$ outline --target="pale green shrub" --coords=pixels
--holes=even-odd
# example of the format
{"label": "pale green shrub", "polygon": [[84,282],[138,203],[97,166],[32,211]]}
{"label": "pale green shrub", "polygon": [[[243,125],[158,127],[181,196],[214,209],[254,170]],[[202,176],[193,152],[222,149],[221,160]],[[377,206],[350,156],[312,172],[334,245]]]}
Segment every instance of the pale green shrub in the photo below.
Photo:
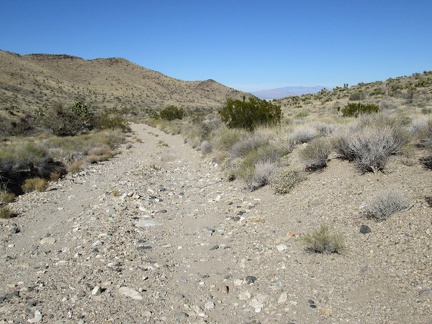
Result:
{"label": "pale green shrub", "polygon": [[323,253],[327,254],[334,253],[341,253],[345,248],[344,240],[341,234],[332,231],[329,226],[321,225],[320,227],[314,230],[310,233],[304,235],[300,238],[306,246],[306,250],[317,253]]}
{"label": "pale green shrub", "polygon": [[401,211],[409,207],[409,202],[405,195],[401,192],[397,190],[383,190],[375,195],[369,202],[366,207],[365,210],[367,217],[373,218],[379,221],[385,220],[392,214],[398,211]]}

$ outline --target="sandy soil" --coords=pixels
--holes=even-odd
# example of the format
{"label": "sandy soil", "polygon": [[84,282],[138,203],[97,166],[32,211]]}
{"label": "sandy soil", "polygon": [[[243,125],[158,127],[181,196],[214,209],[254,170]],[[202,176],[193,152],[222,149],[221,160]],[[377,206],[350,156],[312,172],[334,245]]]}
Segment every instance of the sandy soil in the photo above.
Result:
{"label": "sandy soil", "polygon": [[[2,259],[0,275],[0,323],[301,323],[432,323],[432,209],[428,199],[432,194],[432,172],[424,169],[419,164],[407,165],[397,160],[390,161],[385,173],[359,175],[352,164],[332,158],[326,171],[310,175],[288,195],[278,196],[268,187],[252,192],[244,191],[240,182],[228,182],[219,165],[188,146],[180,136],[171,136],[145,125],[132,125],[140,142],[134,142],[132,148],[110,161],[91,166],[87,170],[52,184],[48,191],[23,195],[10,207],[19,212],[18,218],[0,221],[0,246]],[[406,194],[412,205],[408,210],[394,214],[387,221],[379,223],[362,217],[362,208],[373,195],[385,188],[397,188]],[[343,254],[320,255],[306,252],[299,237],[325,223],[344,235],[347,249]],[[359,229],[362,224],[369,225],[371,233],[361,234]]]}

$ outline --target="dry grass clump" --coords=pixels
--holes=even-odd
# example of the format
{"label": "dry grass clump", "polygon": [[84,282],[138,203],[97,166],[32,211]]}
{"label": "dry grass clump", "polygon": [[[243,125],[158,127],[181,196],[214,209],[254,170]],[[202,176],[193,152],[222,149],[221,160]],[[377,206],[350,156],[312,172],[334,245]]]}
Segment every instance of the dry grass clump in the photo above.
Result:
{"label": "dry grass clump", "polygon": [[341,234],[332,231],[329,226],[323,225],[314,230],[310,233],[303,235],[301,238],[303,242],[306,246],[306,250],[316,253],[322,253],[326,254],[335,253],[341,253],[345,248],[344,240]]}
{"label": "dry grass clump", "polygon": [[211,153],[213,149],[213,144],[209,141],[203,141],[200,146],[200,149],[202,153],[207,154]]}
{"label": "dry grass clump", "polygon": [[67,168],[67,173],[73,173],[71,174],[77,173],[83,170],[84,166],[83,161],[79,160],[75,160],[77,161],[73,161]]}
{"label": "dry grass clump", "polygon": [[40,178],[30,178],[25,180],[24,184],[21,186],[22,190],[26,193],[33,191],[37,191],[42,192],[46,190],[48,188],[49,184],[47,180]]}
{"label": "dry grass clump", "polygon": [[0,192],[0,203],[5,205],[10,203],[14,201],[16,197],[16,195],[14,193],[5,191],[1,191],[3,192]]}
{"label": "dry grass clump", "polygon": [[296,129],[293,132],[290,136],[291,141],[294,145],[301,144],[309,142],[316,137],[320,135],[320,134],[316,128],[311,126],[301,126]]}
{"label": "dry grass clump", "polygon": [[246,137],[250,133],[243,129],[237,129],[233,128],[221,127],[215,134],[213,141],[215,148],[221,151],[230,151],[233,146],[242,138]]}
{"label": "dry grass clump", "polygon": [[302,160],[305,165],[306,171],[313,171],[321,169],[327,167],[328,158],[333,148],[333,144],[330,138],[324,137],[319,137],[321,138],[316,138],[312,140],[309,144],[299,152],[300,159]]}
{"label": "dry grass clump", "polygon": [[355,162],[360,171],[365,172],[375,172],[383,170],[390,156],[399,153],[401,149],[409,140],[409,136],[405,128],[394,120],[381,114],[373,114],[366,117],[360,118],[359,122],[353,126],[340,132],[335,138],[335,149],[342,158]]}
{"label": "dry grass clump", "polygon": [[276,170],[272,175],[270,179],[270,184],[276,194],[286,194],[290,192],[295,186],[306,179],[306,175],[303,171],[294,169],[290,167],[283,167]]}
{"label": "dry grass clump", "polygon": [[16,213],[12,212],[9,208],[5,207],[0,207],[0,219],[9,219],[17,216]]}
{"label": "dry grass clump", "polygon": [[392,214],[398,211],[401,211],[409,207],[409,202],[405,195],[401,192],[396,190],[384,190],[375,195],[369,202],[365,208],[365,212],[367,217],[377,219],[375,220],[381,221],[385,220]]}
{"label": "dry grass clump", "polygon": [[252,191],[268,184],[271,174],[276,170],[277,162],[284,153],[277,147],[268,144],[253,150],[245,151],[244,156],[229,160],[228,166],[234,178],[239,178],[245,181],[247,189]]}

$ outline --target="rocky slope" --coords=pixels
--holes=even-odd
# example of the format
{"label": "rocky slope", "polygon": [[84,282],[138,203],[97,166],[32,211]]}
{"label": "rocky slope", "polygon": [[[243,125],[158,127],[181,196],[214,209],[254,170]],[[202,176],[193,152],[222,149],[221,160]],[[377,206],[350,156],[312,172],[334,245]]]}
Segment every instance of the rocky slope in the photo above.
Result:
{"label": "rocky slope", "polygon": [[[431,172],[418,166],[390,162],[386,173],[359,175],[351,164],[333,158],[324,172],[313,174],[286,196],[275,196],[269,187],[247,193],[239,182],[227,182],[218,165],[187,146],[181,137],[167,135],[145,125],[133,125],[136,135],[143,140],[112,160],[96,165],[51,185],[48,191],[23,195],[10,207],[19,212],[19,218],[0,221],[1,245],[0,323],[329,323],[432,323],[431,207],[425,197],[432,197]],[[361,207],[378,190],[397,187],[410,197],[411,208],[379,223],[361,217]],[[344,234],[347,249],[343,254],[321,255],[306,252],[299,237],[320,224],[327,224]],[[371,233],[362,234],[359,230],[361,224],[371,227]]]}
{"label": "rocky slope", "polygon": [[84,100],[94,108],[115,108],[126,114],[139,114],[148,109],[159,109],[171,104],[186,108],[201,108],[210,109],[219,108],[227,97],[240,98],[247,94],[225,86],[213,80],[199,81],[183,81],[172,78],[155,71],[147,69],[121,58],[111,58],[88,60],[68,55],[30,54],[26,56],[4,51],[0,51],[0,113],[3,109],[11,114],[22,114],[35,111],[57,102],[67,105],[78,100]]}

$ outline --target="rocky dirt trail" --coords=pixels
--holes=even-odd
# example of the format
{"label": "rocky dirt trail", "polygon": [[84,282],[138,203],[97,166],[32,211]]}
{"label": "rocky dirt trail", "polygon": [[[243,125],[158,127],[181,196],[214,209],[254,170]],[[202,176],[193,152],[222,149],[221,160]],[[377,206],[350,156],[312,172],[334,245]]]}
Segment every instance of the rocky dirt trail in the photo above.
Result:
{"label": "rocky dirt trail", "polygon": [[[432,306],[431,209],[424,197],[432,196],[430,171],[415,166],[391,165],[388,174],[358,176],[348,163],[332,160],[327,171],[312,175],[287,196],[275,196],[269,187],[252,192],[243,191],[240,182],[228,182],[217,164],[189,147],[180,136],[170,136],[145,125],[133,125],[136,136],[142,140],[112,160],[96,165],[51,185],[47,192],[26,194],[10,206],[20,213],[17,218],[1,221],[0,323],[432,323]],[[359,208],[374,191],[396,185],[409,195],[413,203],[411,208],[380,224],[360,217]],[[343,232],[348,250],[340,255],[320,255],[307,253],[298,237],[323,222]],[[371,233],[361,234],[358,227],[365,223],[372,229]]]}

